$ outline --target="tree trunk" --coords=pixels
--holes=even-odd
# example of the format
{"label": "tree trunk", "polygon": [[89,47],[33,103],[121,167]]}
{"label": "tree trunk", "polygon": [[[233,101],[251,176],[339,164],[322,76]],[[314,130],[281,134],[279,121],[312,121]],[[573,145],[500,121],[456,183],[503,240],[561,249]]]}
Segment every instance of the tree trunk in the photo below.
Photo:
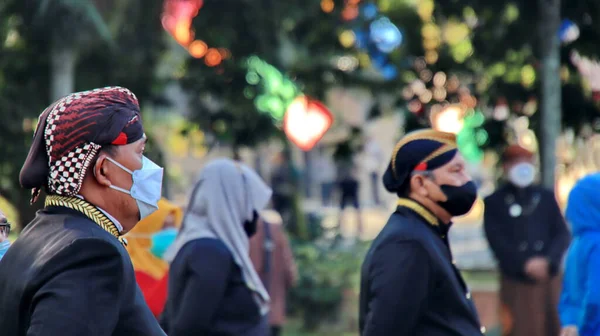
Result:
{"label": "tree trunk", "polygon": [[560,73],[559,69],[560,65],[560,43],[558,35],[558,31],[560,23],[560,0],[538,0],[539,12],[539,20],[538,24],[539,34],[541,69],[540,73],[541,77],[541,137],[540,141],[541,163],[542,182],[545,187],[550,188],[554,191],[555,178],[556,156],[556,139],[559,137],[561,129],[561,88]]}
{"label": "tree trunk", "polygon": [[50,50],[51,67],[50,76],[51,74],[50,93],[50,97],[52,102],[57,100],[75,91],[75,72],[77,56],[75,47],[60,43],[59,38],[55,37],[52,42],[51,52]]}

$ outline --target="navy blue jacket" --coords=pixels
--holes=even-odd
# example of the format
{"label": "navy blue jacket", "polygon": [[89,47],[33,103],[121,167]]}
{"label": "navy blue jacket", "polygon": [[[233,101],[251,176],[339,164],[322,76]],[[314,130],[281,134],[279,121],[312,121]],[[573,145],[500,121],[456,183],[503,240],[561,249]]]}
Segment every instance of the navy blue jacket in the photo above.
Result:
{"label": "navy blue jacket", "polygon": [[[534,283],[535,281],[526,275],[524,269],[528,259],[536,256],[545,257],[549,260],[551,277],[555,275],[560,271],[563,256],[569,245],[571,237],[553,192],[540,186],[531,186],[520,190],[510,184],[506,184],[485,199],[484,222],[484,229],[490,246],[498,261],[501,272],[512,279],[527,283]],[[517,203],[522,209],[520,215],[513,217],[510,213],[510,207]]]}
{"label": "navy blue jacket", "polygon": [[169,336],[186,336],[190,335],[219,336],[263,335],[256,331],[265,320],[261,317],[260,310],[253,297],[253,293],[247,287],[243,279],[241,269],[235,262],[232,254],[223,242],[217,239],[209,238],[200,238],[186,243],[177,254],[170,266],[169,274],[168,297],[161,321],[162,326],[167,332]]}
{"label": "navy blue jacket", "polygon": [[365,259],[362,269],[360,299],[360,332],[362,336],[408,335],[413,336],[473,336],[482,334],[482,330],[471,295],[458,270],[453,264],[446,234],[448,226],[439,223],[432,214],[415,202],[403,199],[411,207],[399,206],[372,245]]}
{"label": "navy blue jacket", "polygon": [[80,336],[161,336],[165,335],[146,304],[136,282],[130,257],[122,244],[113,236],[79,212],[61,207],[50,207],[38,212],[36,217],[23,231],[0,262],[0,334],[4,336],[45,336],[49,335]]}

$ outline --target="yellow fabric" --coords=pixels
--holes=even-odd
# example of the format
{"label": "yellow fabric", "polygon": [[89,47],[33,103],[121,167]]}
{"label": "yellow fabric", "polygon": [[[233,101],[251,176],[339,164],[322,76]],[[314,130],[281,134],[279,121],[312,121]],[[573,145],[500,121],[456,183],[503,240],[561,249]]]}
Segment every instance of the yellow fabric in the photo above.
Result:
{"label": "yellow fabric", "polygon": [[143,272],[156,279],[162,278],[168,269],[168,264],[161,259],[157,258],[150,252],[151,242],[150,236],[162,229],[166,218],[172,213],[175,217],[175,226],[179,227],[182,220],[183,212],[181,208],[171,203],[165,199],[161,199],[158,203],[159,209],[151,215],[139,222],[126,236],[128,243],[127,248],[133,264],[134,270]]}

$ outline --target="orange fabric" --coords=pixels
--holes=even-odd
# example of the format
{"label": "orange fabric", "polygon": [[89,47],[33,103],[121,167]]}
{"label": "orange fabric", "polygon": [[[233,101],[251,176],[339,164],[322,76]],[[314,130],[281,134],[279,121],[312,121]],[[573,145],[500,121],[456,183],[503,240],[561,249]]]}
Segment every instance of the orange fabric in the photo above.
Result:
{"label": "orange fabric", "polygon": [[162,198],[158,203],[159,209],[151,215],[138,223],[126,236],[128,243],[127,248],[134,267],[137,283],[141,290],[146,302],[155,316],[158,317],[162,312],[166,301],[167,291],[168,264],[162,260],[156,257],[150,252],[151,242],[151,235],[159,231],[163,228],[165,221],[170,214],[174,215],[174,221],[175,227],[179,227],[181,224],[183,213],[182,209],[166,200]]}
{"label": "orange fabric", "polygon": [[156,257],[150,252],[151,242],[151,235],[161,230],[167,217],[172,214],[175,216],[175,226],[179,228],[183,214],[182,209],[162,198],[158,204],[160,208],[151,215],[141,221],[125,236],[128,242],[127,249],[131,258],[133,265],[135,271],[143,272],[155,279],[161,279],[168,270],[168,264],[162,260]]}

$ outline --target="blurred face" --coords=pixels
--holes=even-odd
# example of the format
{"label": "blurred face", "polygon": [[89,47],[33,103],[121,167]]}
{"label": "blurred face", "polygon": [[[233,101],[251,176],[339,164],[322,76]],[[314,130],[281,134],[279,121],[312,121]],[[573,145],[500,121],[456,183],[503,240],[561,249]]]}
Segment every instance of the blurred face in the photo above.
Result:
{"label": "blurred face", "polygon": [[[106,203],[109,203],[112,212],[112,215],[128,223],[121,223],[126,231],[130,230],[140,219],[140,214],[135,199],[130,195],[121,191],[110,188],[112,186],[127,190],[131,190],[133,183],[132,175],[120,167],[119,164],[131,171],[135,171],[141,169],[144,150],[145,150],[146,139],[145,137],[135,142],[127,145],[113,147],[108,151],[102,151],[99,155],[95,167],[94,175],[98,183],[103,186],[102,192],[106,194],[104,197]],[[117,165],[112,161],[116,161]]]}
{"label": "blurred face", "polygon": [[526,157],[520,157],[509,161],[504,164],[504,172],[505,176],[510,183],[519,188],[525,188],[529,186],[534,182],[536,173],[536,169],[532,158]]}
{"label": "blurred face", "polygon": [[503,166],[504,172],[506,176],[514,166],[525,163],[525,164],[529,164],[534,165],[533,158],[523,157],[518,157],[504,163]]}
{"label": "blurred face", "polygon": [[2,211],[0,209],[0,242],[2,242],[7,239],[10,232],[10,225],[7,220],[7,219]]}
{"label": "blurred face", "polygon": [[429,199],[442,207],[453,216],[460,216],[465,214],[469,211],[476,199],[477,195],[477,191],[471,177],[466,170],[466,164],[464,159],[458,151],[453,159],[443,166],[432,171],[422,172],[415,172],[411,179],[411,191]]}
{"label": "blurred face", "polygon": [[176,224],[175,222],[176,218],[174,214],[175,213],[170,213],[165,219],[165,220],[163,224],[163,229],[175,228]]}

